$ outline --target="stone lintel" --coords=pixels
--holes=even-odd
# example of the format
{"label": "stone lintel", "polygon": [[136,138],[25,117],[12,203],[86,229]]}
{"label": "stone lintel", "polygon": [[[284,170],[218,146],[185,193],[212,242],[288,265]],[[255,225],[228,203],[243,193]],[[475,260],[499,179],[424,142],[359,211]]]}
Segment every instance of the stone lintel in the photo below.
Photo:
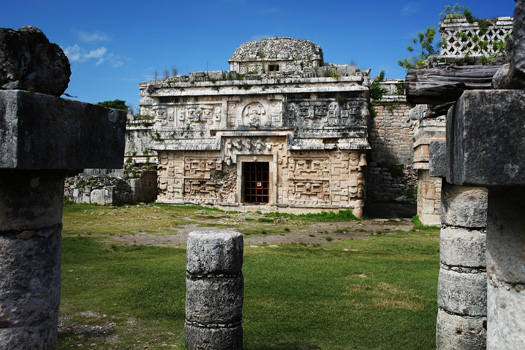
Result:
{"label": "stone lintel", "polygon": [[473,90],[464,92],[458,101],[455,107],[450,109],[447,119],[447,182],[458,185],[505,186],[525,186],[525,129],[524,125],[525,107],[525,90]]}
{"label": "stone lintel", "polygon": [[126,112],[102,107],[86,103],[62,99],[55,96],[19,90],[5,90],[0,92],[0,169],[70,169],[93,168],[122,168],[125,140]]}

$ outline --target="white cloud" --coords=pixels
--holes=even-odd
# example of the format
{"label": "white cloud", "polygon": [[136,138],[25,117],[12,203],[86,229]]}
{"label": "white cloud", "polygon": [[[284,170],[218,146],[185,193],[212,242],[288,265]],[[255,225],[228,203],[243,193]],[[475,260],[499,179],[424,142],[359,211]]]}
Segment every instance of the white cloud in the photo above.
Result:
{"label": "white cloud", "polygon": [[421,9],[421,5],[419,3],[415,2],[410,2],[406,4],[405,4],[402,10],[401,11],[401,15],[405,17],[418,13]]}
{"label": "white cloud", "polygon": [[84,32],[78,32],[77,34],[80,40],[85,43],[90,43],[103,42],[110,41],[111,39],[108,35],[100,31],[97,31],[92,33]]}
{"label": "white cloud", "polygon": [[64,52],[70,61],[77,62],[84,62],[88,61],[92,59],[96,60],[96,65],[99,65],[104,62],[104,57],[108,51],[105,47],[101,47],[93,50],[88,51],[75,44],[75,45],[64,48]]}

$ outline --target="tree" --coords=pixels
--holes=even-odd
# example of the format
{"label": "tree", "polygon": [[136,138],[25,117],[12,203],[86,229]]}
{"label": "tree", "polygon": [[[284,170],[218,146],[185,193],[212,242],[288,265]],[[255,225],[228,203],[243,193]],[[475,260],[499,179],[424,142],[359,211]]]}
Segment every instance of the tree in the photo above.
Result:
{"label": "tree", "polygon": [[411,39],[412,43],[413,44],[407,45],[407,49],[410,53],[414,53],[417,55],[398,61],[398,65],[408,70],[416,68],[424,68],[426,59],[429,57],[438,53],[440,48],[440,43],[434,44],[434,40],[436,35],[436,29],[432,26],[428,26],[425,31],[418,32],[416,36]]}
{"label": "tree", "polygon": [[126,110],[126,112],[129,108],[126,104],[126,102],[122,100],[116,99],[115,100],[109,101],[98,102],[97,105],[103,106],[103,107],[115,109]]}

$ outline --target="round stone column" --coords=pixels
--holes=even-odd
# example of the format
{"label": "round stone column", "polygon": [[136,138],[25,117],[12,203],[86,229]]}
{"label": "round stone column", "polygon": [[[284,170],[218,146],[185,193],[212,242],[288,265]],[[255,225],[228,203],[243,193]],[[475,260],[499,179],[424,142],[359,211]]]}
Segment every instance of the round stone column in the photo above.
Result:
{"label": "round stone column", "polygon": [[450,185],[444,179],[442,183],[441,216],[442,225],[440,241],[440,270],[438,284],[438,313],[436,331],[437,350],[478,350],[485,349],[487,326],[486,316],[487,312],[487,282],[485,253],[486,249],[487,193],[487,189],[482,187],[473,187]]}
{"label": "round stone column", "polygon": [[242,314],[244,287],[242,271],[243,255],[243,237],[241,233],[230,231],[194,231],[189,234],[187,244],[186,310],[185,335],[186,346],[187,350],[238,350],[243,348]]}

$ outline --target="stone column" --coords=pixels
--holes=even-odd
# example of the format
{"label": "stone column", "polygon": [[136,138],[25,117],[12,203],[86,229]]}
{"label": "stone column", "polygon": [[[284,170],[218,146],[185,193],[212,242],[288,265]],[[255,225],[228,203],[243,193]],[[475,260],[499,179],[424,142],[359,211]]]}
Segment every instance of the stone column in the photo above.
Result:
{"label": "stone column", "polygon": [[54,96],[19,90],[0,90],[0,348],[5,349],[33,349],[52,350],[57,348],[58,311],[60,298],[60,265],[63,191],[66,169],[77,169],[85,167],[97,167],[118,168],[123,166],[124,140],[126,113],[79,102],[64,100]]}
{"label": "stone column", "polygon": [[[456,186],[448,183],[443,178],[442,185],[441,208],[440,269],[438,285],[438,313],[436,331],[437,350],[451,349],[485,349],[486,339],[486,266],[485,259],[487,203],[487,189],[480,187]],[[446,177],[446,141],[435,141],[430,144],[430,154],[429,167],[430,175],[436,177]]]}
{"label": "stone column", "polygon": [[0,170],[0,336],[0,344],[7,349],[25,348],[44,349],[57,349],[57,330],[60,293],[60,273],[62,198],[63,181],[65,173],[60,171],[24,171]]}
{"label": "stone column", "polygon": [[471,185],[488,186],[488,206],[486,256],[488,281],[487,294],[487,349],[525,349],[525,293],[521,291],[525,285],[525,234],[522,229],[525,225],[525,172],[521,170],[525,168],[525,129],[523,123],[525,112],[525,90],[480,90],[465,92],[458,101],[455,108],[447,120],[447,181],[459,185]]}
{"label": "stone column", "polygon": [[440,241],[440,269],[438,285],[438,312],[436,334],[437,338],[437,349],[443,350],[476,349],[486,349],[486,286],[487,282],[485,257],[487,202],[487,190],[481,187],[453,186],[444,181],[442,191],[442,225]]}
{"label": "stone column", "polygon": [[243,303],[244,285],[242,272],[243,254],[243,237],[241,233],[230,231],[194,231],[189,234],[187,245],[186,311],[185,334],[186,348],[190,350],[237,350],[243,348],[242,312]]}

